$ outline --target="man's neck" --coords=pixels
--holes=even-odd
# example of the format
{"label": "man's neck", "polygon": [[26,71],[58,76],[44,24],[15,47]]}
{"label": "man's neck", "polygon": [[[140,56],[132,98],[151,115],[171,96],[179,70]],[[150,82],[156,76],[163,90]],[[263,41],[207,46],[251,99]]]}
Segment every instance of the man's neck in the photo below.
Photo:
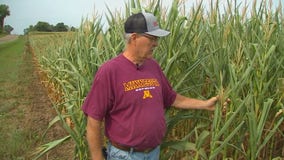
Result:
{"label": "man's neck", "polygon": [[126,50],[123,52],[123,54],[124,56],[133,63],[138,66],[141,66],[144,62],[145,61],[137,60],[139,59],[134,56],[135,53],[132,53]]}

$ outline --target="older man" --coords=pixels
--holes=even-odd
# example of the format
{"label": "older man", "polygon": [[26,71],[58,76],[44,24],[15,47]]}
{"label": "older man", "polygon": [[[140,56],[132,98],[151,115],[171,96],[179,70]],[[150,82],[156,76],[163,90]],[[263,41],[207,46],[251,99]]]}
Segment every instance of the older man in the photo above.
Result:
{"label": "older man", "polygon": [[108,155],[107,160],[143,160],[159,160],[160,147],[159,147],[166,132],[166,126],[164,114],[166,107],[173,106],[177,108],[188,109],[197,109],[214,110],[218,97],[213,97],[207,100],[201,100],[185,97],[175,92],[172,88],[157,62],[153,58],[153,51],[158,45],[158,39],[171,33],[160,28],[156,18],[152,13],[139,13],[130,16],[126,21],[124,26],[127,42],[125,50],[116,57],[108,61],[101,66],[97,72],[91,89],[83,105],[82,109],[87,116],[87,138],[91,155],[93,160],[103,160],[102,147],[102,139],[101,130],[102,122],[105,121],[105,134],[109,141],[107,151]]}

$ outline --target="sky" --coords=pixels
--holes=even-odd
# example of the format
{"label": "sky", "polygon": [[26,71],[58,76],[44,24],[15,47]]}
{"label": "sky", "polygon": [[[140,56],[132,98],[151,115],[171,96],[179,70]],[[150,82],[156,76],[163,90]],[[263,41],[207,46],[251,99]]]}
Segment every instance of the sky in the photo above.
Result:
{"label": "sky", "polygon": [[10,16],[7,16],[4,21],[5,25],[10,25],[15,29],[11,32],[14,34],[23,34],[23,30],[31,25],[36,25],[38,21],[43,21],[53,25],[62,22],[66,25],[70,26],[79,27],[83,18],[92,17],[96,10],[99,14],[103,13],[107,10],[106,5],[113,10],[116,8],[121,9],[124,5],[124,0],[0,0],[0,4],[5,4],[9,6]]}
{"label": "sky", "polygon": [[[104,14],[108,13],[106,5],[113,11],[118,10],[123,10],[126,2],[129,0],[0,0],[0,4],[4,4],[9,5],[10,15],[5,18],[4,24],[12,26],[14,29],[11,34],[23,34],[24,29],[28,28],[31,25],[36,25],[40,21],[47,22],[52,25],[55,25],[62,22],[66,25],[70,26],[79,27],[81,23],[82,19],[90,18],[96,13],[103,16]],[[163,6],[167,7],[171,5],[172,0],[162,0]],[[284,5],[284,0],[277,0],[273,0],[275,5],[279,4],[279,1]],[[188,0],[190,5],[196,2],[201,0]],[[140,1],[146,1],[142,0]],[[262,1],[258,0],[256,1]]]}

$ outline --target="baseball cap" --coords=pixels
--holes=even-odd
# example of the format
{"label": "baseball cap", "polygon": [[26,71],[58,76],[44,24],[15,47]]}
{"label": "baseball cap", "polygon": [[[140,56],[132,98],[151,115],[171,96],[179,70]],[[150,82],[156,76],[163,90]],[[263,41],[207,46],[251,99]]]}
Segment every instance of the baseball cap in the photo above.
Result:
{"label": "baseball cap", "polygon": [[138,13],[130,16],[126,21],[124,25],[125,33],[144,33],[155,36],[160,37],[166,36],[171,32],[162,29],[160,28],[156,18],[153,14],[149,13]]}

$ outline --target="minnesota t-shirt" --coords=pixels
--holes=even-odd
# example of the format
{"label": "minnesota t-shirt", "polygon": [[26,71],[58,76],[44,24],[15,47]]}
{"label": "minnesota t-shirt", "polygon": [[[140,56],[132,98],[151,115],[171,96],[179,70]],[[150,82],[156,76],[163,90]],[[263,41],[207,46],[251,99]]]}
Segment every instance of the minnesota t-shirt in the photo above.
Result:
{"label": "minnesota t-shirt", "polygon": [[143,65],[138,67],[121,54],[116,57],[108,61],[101,66],[97,72],[90,91],[87,96],[82,108],[86,115],[100,121],[105,120],[105,132],[107,137],[111,140],[122,145],[143,149],[155,147],[161,143],[166,131],[166,126],[164,114],[164,110],[173,103],[176,97],[176,93],[172,88],[162,71],[160,67],[155,60],[151,59],[146,60]]}

